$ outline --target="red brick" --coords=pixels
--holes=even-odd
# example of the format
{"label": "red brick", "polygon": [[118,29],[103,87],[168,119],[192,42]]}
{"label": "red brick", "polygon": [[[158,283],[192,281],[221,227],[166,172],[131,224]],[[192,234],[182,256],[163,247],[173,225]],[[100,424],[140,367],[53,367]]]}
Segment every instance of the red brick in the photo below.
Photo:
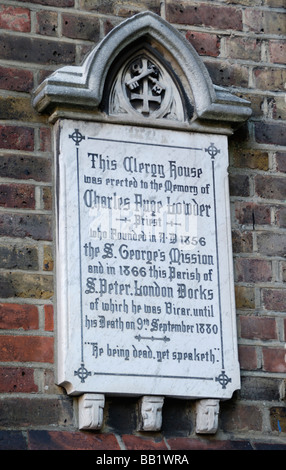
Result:
{"label": "red brick", "polygon": [[35,209],[35,187],[30,185],[20,184],[0,184],[0,206],[7,208],[30,209]]}
{"label": "red brick", "polygon": [[200,55],[205,55],[215,57],[219,56],[220,48],[220,39],[217,35],[192,31],[188,31],[186,34],[186,38],[192,45],[198,53]]}
{"label": "red brick", "polygon": [[257,368],[257,357],[256,348],[252,346],[240,345],[239,346],[239,361],[241,369],[248,370],[256,370]]}
{"label": "red brick", "polygon": [[113,434],[97,434],[85,432],[50,431],[29,431],[29,450],[94,450],[92,451],[101,450],[120,450],[120,447],[116,438]]}
{"label": "red brick", "polygon": [[30,92],[33,88],[33,74],[31,71],[22,69],[10,68],[4,67],[0,67],[0,89],[12,91],[25,92]]}
{"label": "red brick", "polygon": [[225,29],[242,30],[242,11],[236,8],[220,6],[213,6],[208,4],[190,5],[186,2],[182,2],[178,3],[174,2],[175,3],[168,3],[167,8],[167,20],[172,23],[195,25],[203,25],[225,30]]}
{"label": "red brick", "polygon": [[52,148],[52,142],[51,129],[47,128],[40,128],[40,146],[39,150],[43,152],[51,152]]}
{"label": "red brick", "polygon": [[54,358],[53,351],[53,338],[49,337],[35,336],[0,336],[0,346],[1,362],[37,362],[42,363],[44,362],[53,363]]}
{"label": "red brick", "polygon": [[149,437],[144,438],[140,436],[128,435],[123,435],[122,438],[123,441],[127,450],[161,450],[167,450],[167,448],[166,443],[162,440],[157,440],[155,441],[151,438],[147,438]]}
{"label": "red brick", "polygon": [[45,331],[53,331],[54,329],[54,318],[53,313],[54,315],[53,306],[51,305],[46,305],[44,306],[45,318]]}
{"label": "red brick", "polygon": [[26,304],[22,305],[18,304],[14,304],[2,303],[0,306],[0,329],[17,329],[30,330],[39,328],[38,309],[36,306]]}
{"label": "red brick", "polygon": [[285,373],[286,371],[286,349],[284,348],[262,348],[263,360],[263,370],[268,372],[272,372]]}
{"label": "red brick", "polygon": [[10,6],[0,5],[0,28],[23,32],[29,32],[31,28],[30,13],[29,9],[18,7],[14,7]]}
{"label": "red brick", "polygon": [[276,323],[274,318],[268,318],[253,316],[239,316],[239,318],[241,329],[241,337],[248,339],[257,339],[266,340],[277,339]]}
{"label": "red brick", "polygon": [[235,262],[236,282],[267,282],[272,280],[272,266],[271,262],[259,259],[245,258],[238,258]]}
{"label": "red brick", "polygon": [[271,217],[270,206],[266,205],[253,203],[249,202],[235,202],[235,215],[237,220],[240,224],[247,225],[253,225],[251,226],[270,224],[271,222]]}
{"label": "red brick", "polygon": [[263,295],[263,300],[265,308],[269,310],[284,312],[286,311],[286,290],[284,289],[263,289],[262,293]]}
{"label": "red brick", "polygon": [[28,151],[32,151],[34,148],[34,129],[27,127],[14,126],[10,126],[0,125],[0,148],[7,149],[12,149]]}
{"label": "red brick", "polygon": [[29,368],[22,368],[2,367],[0,370],[0,393],[30,393],[38,391],[38,387],[34,382],[34,370]]}

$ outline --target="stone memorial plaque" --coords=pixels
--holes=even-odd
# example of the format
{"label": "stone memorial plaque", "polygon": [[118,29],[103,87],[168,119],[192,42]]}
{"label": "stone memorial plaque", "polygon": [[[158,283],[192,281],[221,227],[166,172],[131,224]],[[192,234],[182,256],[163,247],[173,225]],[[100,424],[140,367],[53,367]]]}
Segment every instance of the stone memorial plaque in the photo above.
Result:
{"label": "stone memorial plaque", "polygon": [[237,353],[228,187],[228,157],[227,136],[92,122],[66,120],[59,120],[57,134],[57,297],[58,321],[58,381],[70,394],[95,393],[129,395],[159,395],[190,398],[229,398],[240,385]]}

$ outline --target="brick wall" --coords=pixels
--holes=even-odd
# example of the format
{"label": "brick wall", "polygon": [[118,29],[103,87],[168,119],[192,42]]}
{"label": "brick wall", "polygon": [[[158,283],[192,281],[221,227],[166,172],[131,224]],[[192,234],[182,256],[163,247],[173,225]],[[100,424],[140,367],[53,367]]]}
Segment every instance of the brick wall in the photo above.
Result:
{"label": "brick wall", "polygon": [[[192,0],[186,1],[132,0],[52,0],[10,1],[0,2],[0,252],[1,256],[0,277],[0,449],[252,449],[286,448],[285,362],[286,318],[286,236],[286,127],[285,86],[286,78],[285,17],[284,0]],[[137,432],[136,398],[107,398],[103,431],[92,433],[77,431],[77,403],[54,384],[53,256],[52,164],[51,131],[47,117],[38,115],[31,106],[31,93],[46,76],[64,64],[79,64],[95,43],[126,17],[147,9],[162,15],[184,35],[202,57],[215,84],[230,87],[237,95],[252,101],[253,117],[230,138],[230,180],[239,354],[241,367],[242,387],[231,400],[221,403],[219,430],[214,437],[196,436],[194,402],[185,400],[166,399],[163,411],[162,432],[149,434]]]}

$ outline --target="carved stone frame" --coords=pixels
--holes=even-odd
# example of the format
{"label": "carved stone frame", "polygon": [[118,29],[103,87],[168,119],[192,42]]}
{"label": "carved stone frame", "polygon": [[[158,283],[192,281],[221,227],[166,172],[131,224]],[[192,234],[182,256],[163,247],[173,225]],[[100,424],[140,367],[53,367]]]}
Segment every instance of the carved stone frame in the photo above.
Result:
{"label": "carved stone frame", "polygon": [[[54,123],[61,118],[77,119],[144,126],[222,134],[229,135],[252,114],[248,102],[234,95],[227,90],[213,84],[205,65],[194,49],[181,33],[160,17],[150,12],[144,12],[136,15],[118,25],[95,47],[81,66],[67,66],[58,70],[45,80],[35,91],[32,104],[39,113],[46,113],[50,115],[50,122]],[[129,63],[140,55],[150,59],[159,70],[161,75],[175,91],[177,100],[180,99],[181,112],[177,112],[177,119],[167,119],[165,112],[150,113],[146,116],[131,107],[122,107],[123,111],[115,112],[111,109],[109,98],[114,86],[114,80],[116,76],[121,80]],[[102,426],[104,399],[104,395],[84,394],[79,400],[80,429],[98,429]],[[197,407],[197,433],[216,433],[219,405],[218,400],[201,400]],[[143,397],[142,402],[141,430],[158,430],[161,425],[161,413],[164,398]],[[146,403],[148,414],[144,411]],[[154,401],[157,406],[151,406]]]}

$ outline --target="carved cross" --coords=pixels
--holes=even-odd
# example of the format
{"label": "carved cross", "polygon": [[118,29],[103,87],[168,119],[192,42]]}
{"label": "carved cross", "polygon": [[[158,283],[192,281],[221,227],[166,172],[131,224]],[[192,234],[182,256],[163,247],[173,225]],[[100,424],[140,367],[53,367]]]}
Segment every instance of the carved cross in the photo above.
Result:
{"label": "carved cross", "polygon": [[[154,68],[148,68],[148,63],[147,59],[142,59],[142,67],[140,70],[139,74],[125,84],[131,89],[137,88],[139,85],[139,81],[142,80],[143,84],[142,94],[131,92],[130,100],[142,100],[143,104],[141,111],[142,114],[150,114],[149,102],[154,102],[161,103],[162,98],[159,94],[161,93],[164,88],[155,78],[150,75],[154,73]],[[152,89],[157,95],[157,96],[149,92],[149,79],[154,85]]]}

